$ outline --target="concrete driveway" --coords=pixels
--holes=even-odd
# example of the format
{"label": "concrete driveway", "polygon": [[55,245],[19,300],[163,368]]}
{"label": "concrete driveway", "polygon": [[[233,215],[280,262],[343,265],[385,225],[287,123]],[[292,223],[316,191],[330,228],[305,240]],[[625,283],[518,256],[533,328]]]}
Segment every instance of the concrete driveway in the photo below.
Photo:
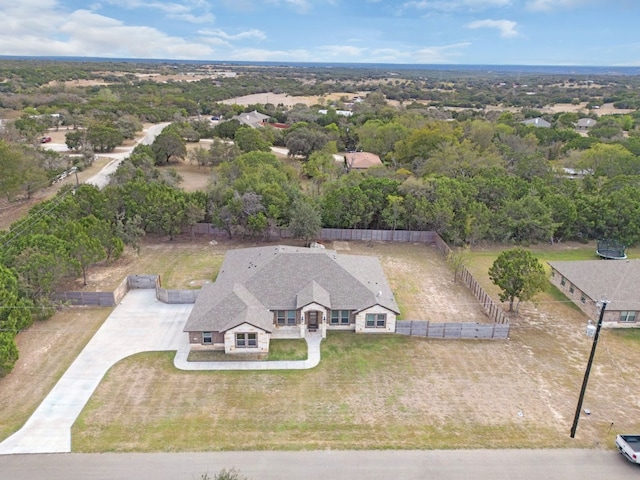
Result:
{"label": "concrete driveway", "polygon": [[51,391],[21,429],[0,444],[0,454],[35,453],[71,453],[71,427],[109,368],[119,361],[133,354],[150,351],[177,351],[173,364],[181,370],[261,370],[308,369],[317,366],[320,361],[320,346],[322,338],[319,331],[307,337],[308,359],[298,361],[214,362],[188,362],[189,345],[187,334],[182,331],[194,304],[166,304],[156,300],[154,289],[130,290]]}
{"label": "concrete driveway", "polygon": [[0,444],[0,454],[29,453],[55,453],[71,451],[71,427],[92,394],[109,368],[122,359],[134,354],[147,351],[164,351],[177,350],[180,345],[186,343],[186,335],[182,330],[193,304],[168,305],[155,300],[155,290],[131,290],[109,317],[21,429]]}

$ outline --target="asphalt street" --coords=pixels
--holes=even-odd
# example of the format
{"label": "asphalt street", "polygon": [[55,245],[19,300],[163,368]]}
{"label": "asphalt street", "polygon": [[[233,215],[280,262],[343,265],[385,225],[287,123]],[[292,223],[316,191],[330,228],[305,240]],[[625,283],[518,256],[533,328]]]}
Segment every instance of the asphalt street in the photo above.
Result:
{"label": "asphalt street", "polygon": [[16,455],[0,456],[0,480],[30,480],[35,479],[58,480],[197,480],[212,479],[220,470],[235,468],[249,480],[469,480],[625,480],[640,478],[640,467],[630,463],[613,450],[570,450],[561,450],[373,451],[251,452],[125,454],[108,453],[100,454],[84,454]]}

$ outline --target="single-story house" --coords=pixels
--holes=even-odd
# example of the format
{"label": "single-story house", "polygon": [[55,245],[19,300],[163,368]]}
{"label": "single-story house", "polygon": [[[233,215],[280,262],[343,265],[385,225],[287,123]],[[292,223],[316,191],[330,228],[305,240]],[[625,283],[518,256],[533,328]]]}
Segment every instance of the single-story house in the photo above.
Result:
{"label": "single-story house", "polygon": [[238,121],[243,125],[249,126],[255,128],[263,126],[264,122],[271,118],[270,116],[263,114],[255,110],[247,113],[242,113],[231,118],[230,120],[234,119]]}
{"label": "single-story house", "polygon": [[599,317],[600,309],[599,303],[604,299],[608,301],[603,320],[603,325],[614,326],[640,326],[640,260],[588,260],[586,261],[561,261],[547,262],[551,268],[551,282],[591,318],[595,320]]}
{"label": "single-story house", "polygon": [[525,120],[519,123],[526,125],[531,125],[536,127],[545,128],[549,128],[551,127],[551,123],[540,117],[535,117],[537,118],[533,118]]}
{"label": "single-story house", "polygon": [[354,170],[365,170],[371,167],[383,165],[379,156],[373,153],[367,152],[349,152],[344,155],[344,163],[345,169],[349,171]]}
{"label": "single-story house", "polygon": [[591,118],[580,118],[577,123],[577,129],[583,131],[587,130],[593,127],[597,124],[597,121]]}
{"label": "single-story house", "polygon": [[266,353],[272,338],[304,338],[308,332],[319,331],[324,339],[328,330],[345,330],[360,333],[394,333],[399,309],[377,257],[338,254],[335,250],[286,246],[267,246],[233,250],[227,252],[215,282],[203,286],[184,328],[188,334],[191,349],[223,350],[227,353]]}

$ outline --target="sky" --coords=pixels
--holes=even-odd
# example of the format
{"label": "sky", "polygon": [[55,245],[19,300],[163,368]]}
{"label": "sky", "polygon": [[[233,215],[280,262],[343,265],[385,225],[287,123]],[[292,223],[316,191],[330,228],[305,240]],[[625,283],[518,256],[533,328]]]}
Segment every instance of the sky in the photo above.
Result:
{"label": "sky", "polygon": [[637,32],[640,18],[640,0],[246,0],[0,0],[0,55],[25,56],[61,56],[222,61],[383,63],[419,64],[640,66],[640,37]]}

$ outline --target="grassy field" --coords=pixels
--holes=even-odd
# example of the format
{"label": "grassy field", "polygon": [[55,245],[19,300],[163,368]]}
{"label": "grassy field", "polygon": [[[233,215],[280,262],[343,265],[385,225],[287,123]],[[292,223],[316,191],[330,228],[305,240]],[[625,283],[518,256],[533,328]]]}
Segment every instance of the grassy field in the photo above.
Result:
{"label": "grassy field", "polygon": [[[323,343],[321,365],[309,371],[226,372],[185,372],[174,369],[171,353],[145,353],[122,360],[109,371],[72,429],[73,451],[190,451],[276,449],[381,449],[598,447],[610,449],[616,432],[640,430],[640,406],[634,396],[640,376],[632,366],[640,362],[640,332],[603,330],[584,404],[593,413],[581,419],[576,440],[568,437],[591,341],[585,334],[586,317],[552,288],[533,303],[521,304],[519,316],[513,317],[508,341],[446,341],[394,336],[371,336],[332,332]],[[452,274],[437,251],[421,244],[335,243],[342,253],[378,255],[405,318],[456,321],[487,321],[470,294],[453,280]],[[72,359],[71,353],[51,363],[43,353],[64,350],[66,342],[85,343],[91,335],[67,325],[85,322],[98,326],[106,315],[104,310],[72,309],[73,320],[62,315],[42,325],[52,332],[67,326],[50,345],[47,336],[33,334],[39,340],[21,350],[23,364],[0,383],[0,433],[7,435],[23,421]],[[224,251],[241,245],[219,239],[213,246],[208,239],[195,242],[167,242],[143,247],[141,254],[117,268],[135,273],[155,273],[164,268],[164,283],[178,287],[214,278]],[[590,245],[565,244],[534,248],[541,260],[586,258],[594,252]],[[468,265],[489,292],[494,291],[485,272],[501,248],[478,248],[471,252]],[[277,359],[304,355],[304,348],[284,342],[273,350]],[[48,387],[32,381],[33,372],[60,372],[48,377]],[[184,260],[166,260],[173,255]]]}

